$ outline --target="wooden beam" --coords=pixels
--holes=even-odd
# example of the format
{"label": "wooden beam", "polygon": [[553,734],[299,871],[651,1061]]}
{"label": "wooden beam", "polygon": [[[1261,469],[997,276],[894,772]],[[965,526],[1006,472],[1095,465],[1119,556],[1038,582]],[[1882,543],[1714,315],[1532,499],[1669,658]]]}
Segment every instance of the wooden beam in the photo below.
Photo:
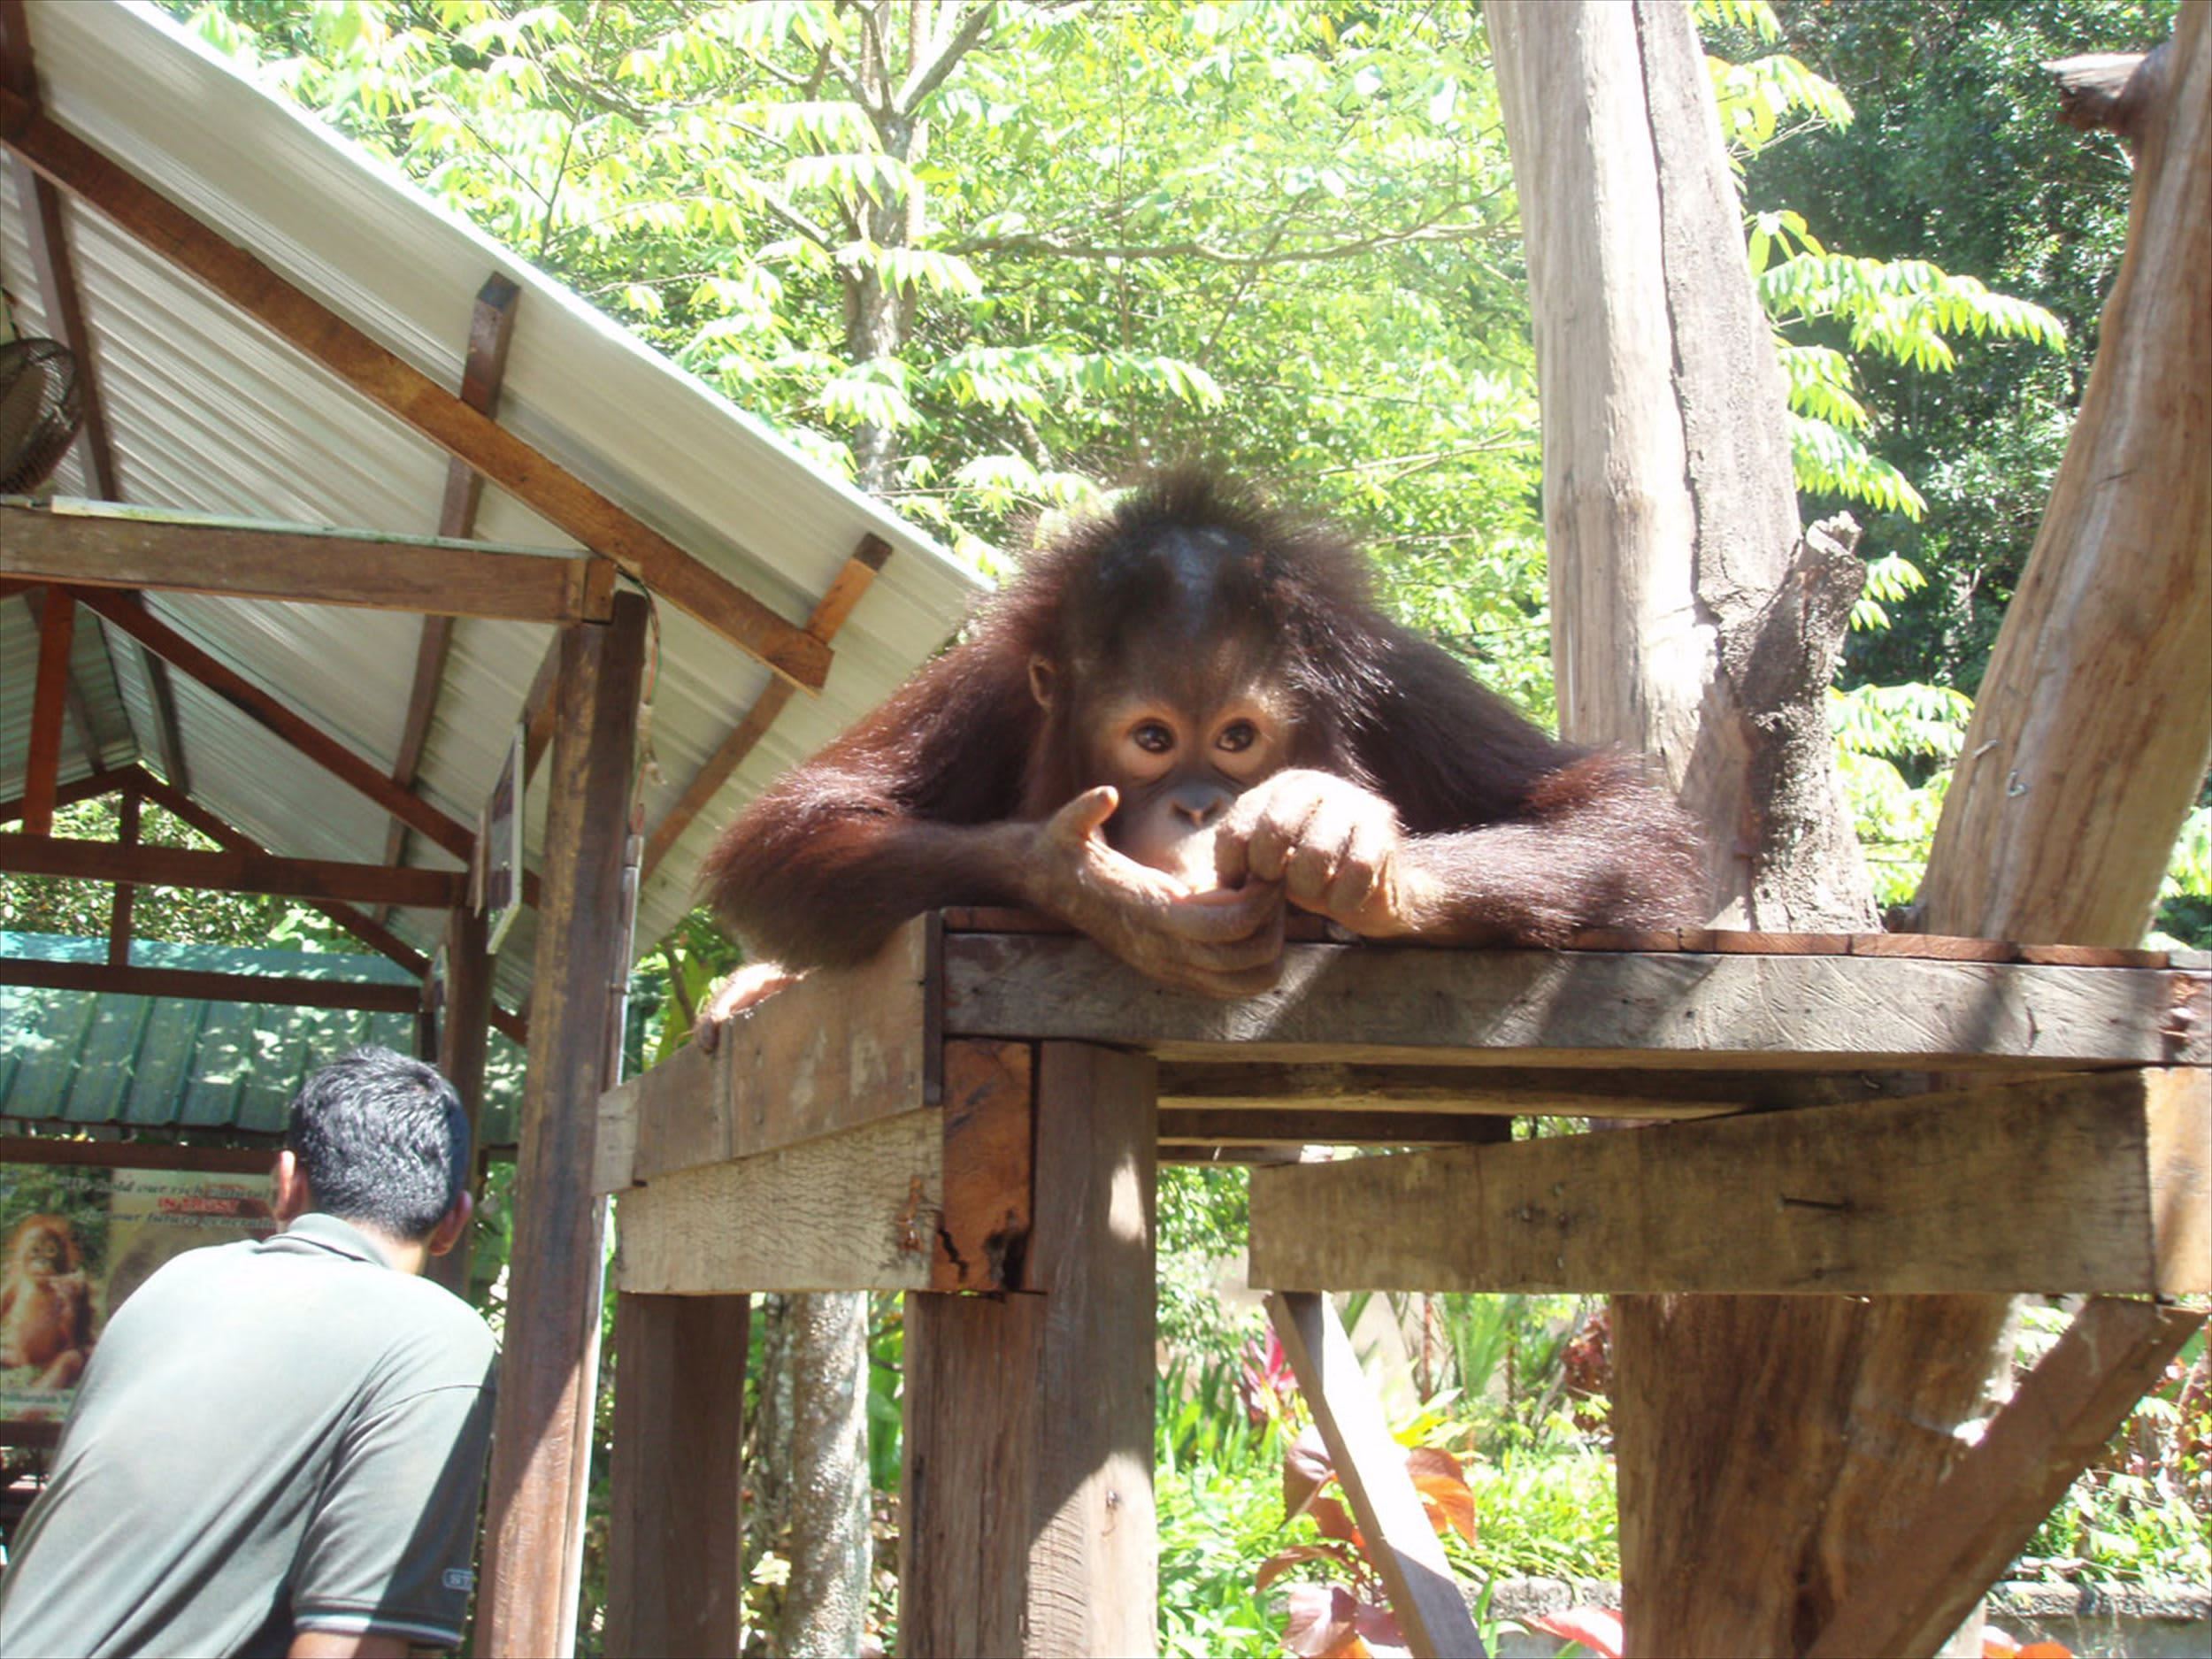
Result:
{"label": "wooden beam", "polygon": [[[788,703],[792,694],[787,681],[772,681],[693,778],[678,802],[654,829],[646,845],[643,874],[649,878],[677,841],[769,730]],[[835,634],[894,550],[879,538],[870,534],[847,562],[806,622],[807,632],[827,641]]]}
{"label": "wooden beam", "polygon": [[279,698],[240,674],[152,615],[135,596],[98,589],[83,589],[77,596],[100,615],[138,640],[326,770],[466,864],[473,855],[474,833],[418,796],[396,787],[383,772],[314,726]]}
{"label": "wooden beam", "polygon": [[1401,1631],[1416,1659],[1486,1655],[1454,1575],[1407,1470],[1404,1449],[1392,1435],[1337,1315],[1323,1293],[1271,1293],[1265,1299],[1268,1314],[1311,1410],[1366,1544],[1365,1554],[1382,1577]]}
{"label": "wooden beam", "polygon": [[2058,1343],[2036,1366],[1917,1513],[1893,1528],[1891,1540],[1807,1650],[1807,1659],[1849,1659],[1867,1654],[1934,1654],[2040,1525],[2078,1474],[2094,1460],[2207,1317],[2202,1310],[2099,1297],[2086,1304]]}
{"label": "wooden beam", "polygon": [[49,589],[42,611],[32,715],[26,760],[23,821],[27,834],[50,836],[55,811],[64,719],[66,707],[75,615],[74,606],[66,590]]}
{"label": "wooden beam", "polygon": [[[264,846],[171,785],[134,767],[131,772],[142,794],[217,843],[224,850],[259,856],[271,856]],[[311,907],[420,979],[429,970],[429,959],[365,913],[341,902],[310,901]],[[518,1043],[527,1044],[526,1022],[494,1004],[490,1017],[493,1025]]]}
{"label": "wooden beam", "polygon": [[1042,1044],[1036,1062],[1035,1225],[1025,1270],[1034,1294],[995,1297],[911,1294],[906,1301],[905,1455],[900,1573],[902,1647],[915,1654],[1115,1655],[1155,1651],[1156,1534],[1152,1497],[1155,1247],[1153,1069],[1143,1056],[1079,1045]]}
{"label": "wooden beam", "polygon": [[562,646],[560,635],[557,634],[545,653],[526,692],[518,718],[525,730],[524,781],[526,788],[552,742],[556,709],[553,693],[557,687]]}
{"label": "wooden beam", "polygon": [[1222,1110],[1169,1110],[1164,1105],[1159,1118],[1162,1148],[1178,1144],[1296,1147],[1327,1144],[1396,1146],[1486,1143],[1510,1139],[1510,1122],[1502,1116],[1449,1112]]}
{"label": "wooden beam", "polygon": [[447,909],[460,902],[466,880],[459,873],[145,846],[125,849],[111,843],[0,833],[0,870],[12,873],[249,894]]}
{"label": "wooden beam", "polygon": [[590,1186],[596,1102],[615,1078],[608,1032],[628,965],[624,873],[649,604],[642,594],[618,594],[611,624],[572,624],[564,634],[545,842],[542,938],[560,942],[541,960],[533,991],[530,1046],[518,1171],[509,1312],[490,1466],[477,1640],[487,1652],[566,1654],[573,1642],[576,1597],[563,1592],[582,1552],[579,1491],[589,1455],[588,1429],[599,1324],[604,1206]]}
{"label": "wooden beam", "polygon": [[747,1297],[618,1295],[614,1344],[621,1381],[615,1396],[604,1651],[621,1655],[682,1655],[693,1659],[737,1659],[743,1620],[741,1455],[749,1303]]}
{"label": "wooden beam", "polygon": [[[132,918],[136,886],[128,882],[119,882],[113,887],[108,937],[107,961],[111,967],[129,966]],[[126,787],[119,804],[118,845],[127,850],[139,845],[142,798],[141,790]]]}
{"label": "wooden beam", "polygon": [[830,649],[544,456],[475,410],[269,268],[49,119],[12,92],[0,89],[0,140],[46,177],[85,201],[362,394],[637,580],[805,689],[818,689],[826,677]]}
{"label": "wooden beam", "polygon": [[[1727,1115],[1750,1107],[1819,1103],[1817,1080],[1801,1073],[1753,1071],[1671,1071],[1601,1067],[1433,1066],[1331,1064],[1241,1063],[1224,1057],[1210,1063],[1172,1062],[1161,1066],[1162,1110],[1230,1110],[1430,1111],[1510,1116],[1580,1116],[1655,1120]],[[1878,1087],[1854,1079],[1862,1095],[1878,1092]]]}
{"label": "wooden beam", "polygon": [[1277,989],[1231,1002],[1168,992],[1080,938],[946,933],[944,1029],[960,1035],[1047,1038],[1142,1045],[1164,1059],[1350,1064],[1479,1064],[1772,1071],[2071,1069],[2100,1065],[2212,1064],[2212,979],[2200,973],[1847,956],[1474,951],[1371,945],[1291,944]]}
{"label": "wooden beam", "polygon": [[[444,944],[443,1003],[439,1012],[435,1063],[458,1095],[468,1125],[472,1148],[480,1149],[485,1073],[494,1003],[492,959],[486,949],[487,921],[481,912],[465,902],[448,913]],[[465,1300],[469,1293],[471,1243],[466,1229],[454,1248],[426,1264],[425,1274]]]}
{"label": "wooden beam", "polygon": [[0,572],[42,580],[135,591],[146,589],[548,623],[607,618],[617,572],[607,559],[439,538],[271,524],[78,503],[48,503],[0,499]]}
{"label": "wooden beam", "polygon": [[12,957],[0,960],[0,982],[51,990],[271,1006],[303,1007],[387,1012],[412,1012],[418,1003],[418,987],[403,984],[140,967]]}
{"label": "wooden beam", "polygon": [[[520,293],[518,286],[495,270],[479,291],[474,305],[459,395],[463,402],[488,417],[495,417]],[[442,686],[453,627],[450,617],[427,616],[420,630],[413,679],[391,775],[396,786],[412,792]],[[460,540],[472,536],[482,484],[481,475],[457,459],[449,459],[437,533],[442,538]],[[396,865],[404,861],[409,828],[396,818],[389,824],[384,863]]]}
{"label": "wooden beam", "polygon": [[[2189,1294],[2212,1289],[2212,1073],[2194,1069],[2084,1073],[1992,1088],[1494,1146],[1394,1155],[1261,1171],[1252,1178],[1249,1279],[1255,1287],[1601,1293],[1880,1294],[2059,1292]],[[1994,1207],[1988,1194],[2033,1193],[2033,1202]]]}
{"label": "wooden beam", "polygon": [[[932,1037],[930,967],[935,933],[926,919],[902,930],[877,956],[854,969],[809,976],[725,1025],[711,1055],[695,1042],[609,1094],[599,1106],[593,1189],[611,1193],[683,1170],[791,1146],[865,1124],[920,1111],[939,1101],[938,1052]],[[731,1289],[792,1290],[811,1287],[764,1283],[730,1285]]]}
{"label": "wooden beam", "polygon": [[[83,759],[88,766],[98,770],[102,758],[101,746],[87,698],[73,667],[65,682],[66,708],[71,720],[75,726]],[[48,605],[46,585],[41,582],[27,596],[27,608],[42,630]]]}
{"label": "wooden beam", "polygon": [[[56,810],[127,788],[142,773],[134,766],[98,770],[81,779],[58,787],[55,795]],[[0,801],[0,824],[22,818],[27,805],[22,796]]]}

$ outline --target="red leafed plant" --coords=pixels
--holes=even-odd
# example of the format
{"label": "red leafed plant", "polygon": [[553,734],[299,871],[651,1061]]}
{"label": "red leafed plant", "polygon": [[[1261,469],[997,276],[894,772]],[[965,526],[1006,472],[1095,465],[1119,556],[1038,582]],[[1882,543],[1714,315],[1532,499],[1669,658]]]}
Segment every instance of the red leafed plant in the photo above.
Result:
{"label": "red leafed plant", "polygon": [[[1363,1538],[1342,1501],[1324,1490],[1339,1478],[1317,1429],[1309,1426],[1286,1453],[1284,1479],[1286,1521],[1310,1512],[1324,1541],[1291,1547],[1270,1557],[1256,1571],[1256,1586],[1264,1590],[1294,1567],[1309,1563],[1330,1563],[1349,1578],[1349,1586],[1312,1580],[1289,1586],[1285,1647],[1302,1659],[1394,1659],[1409,1652],[1402,1632],[1387,1607],[1383,1580]],[[1473,1497],[1458,1458],[1439,1448],[1413,1448],[1407,1452],[1407,1469],[1431,1523],[1440,1534],[1455,1531],[1471,1544],[1474,1538]]]}

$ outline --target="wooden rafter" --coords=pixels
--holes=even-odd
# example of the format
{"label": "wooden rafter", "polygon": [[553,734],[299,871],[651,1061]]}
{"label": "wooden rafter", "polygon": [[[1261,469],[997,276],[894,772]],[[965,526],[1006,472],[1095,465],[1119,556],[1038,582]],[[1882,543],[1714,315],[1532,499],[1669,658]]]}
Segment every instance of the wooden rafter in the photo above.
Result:
{"label": "wooden rafter", "polygon": [[[58,787],[55,802],[56,810],[127,788],[144,775],[136,766],[97,770],[86,777]],[[23,818],[26,809],[26,800],[20,796],[11,799],[0,799],[0,825]]]}
{"label": "wooden rafter", "polygon": [[824,641],[786,621],[754,597],[413,367],[262,263],[47,118],[18,94],[0,88],[0,141],[48,179],[75,195],[373,401],[629,574],[803,688],[818,689],[826,678],[831,653]]}
{"label": "wooden rafter", "polygon": [[[476,296],[459,397],[487,418],[495,417],[519,296],[520,288],[495,271],[489,275]],[[414,673],[391,776],[398,788],[413,791],[440,691],[453,629],[451,618],[426,615],[419,634]],[[450,459],[438,525],[440,537],[458,540],[473,535],[482,483],[481,475],[458,459]],[[404,861],[409,829],[404,821],[395,817],[389,824],[383,863],[396,866]]]}
{"label": "wooden rafter", "polygon": [[321,979],[299,977],[123,966],[104,964],[10,958],[0,964],[0,983],[56,990],[279,1006],[309,1007],[385,1012],[412,1012],[419,996],[418,987],[410,984]]}
{"label": "wooden rafter", "polygon": [[324,768],[464,862],[472,856],[473,833],[419,797],[393,785],[388,775],[293,710],[280,699],[223,664],[150,613],[135,596],[96,589],[78,590],[80,600]]}
{"label": "wooden rafter", "polygon": [[[87,764],[96,770],[103,757],[88,703],[73,665],[66,680],[66,701],[68,713],[77,730],[80,747]],[[26,595],[26,603],[34,618],[43,628],[46,611],[46,596],[42,585]]]}
{"label": "wooden rafter", "polygon": [[[64,227],[61,196],[53,185],[19,160],[15,162],[19,200],[31,204],[25,219],[27,245],[45,302],[50,327],[71,352],[75,362],[84,416],[79,451],[91,493],[107,501],[121,498],[90,333],[84,320],[71,246]],[[153,696],[156,741],[164,773],[182,788],[189,786],[167,664],[133,641],[127,648],[136,655]],[[36,106],[38,95],[25,0],[0,0],[0,86]]]}
{"label": "wooden rafter", "polygon": [[367,531],[326,530],[139,510],[0,501],[0,572],[42,580],[135,591],[151,589],[551,623],[605,619],[611,610],[616,568],[604,559]]}
{"label": "wooden rafter", "polygon": [[26,762],[23,821],[27,833],[49,836],[52,829],[63,731],[70,679],[70,658],[73,638],[75,606],[65,590],[49,589],[40,611],[40,634],[33,710]]}
{"label": "wooden rafter", "polygon": [[211,853],[147,846],[125,849],[108,843],[20,834],[0,834],[0,872],[112,882],[120,881],[219,891],[449,909],[464,900],[466,879],[460,873],[222,852]]}
{"label": "wooden rafter", "polygon": [[[692,779],[680,799],[652,832],[645,849],[641,879],[649,879],[668,852],[767,732],[789,703],[792,690],[785,681],[772,681]],[[892,548],[879,538],[869,534],[846,563],[807,621],[807,631],[826,641],[835,634],[889,557]]]}
{"label": "wooden rafter", "polygon": [[[134,773],[145,795],[227,850],[257,856],[271,856],[259,842],[173,787],[140,771]],[[429,957],[407,944],[369,914],[342,902],[309,901],[317,910],[420,979],[430,968]],[[527,1022],[494,1004],[491,1015],[492,1025],[519,1043],[527,1043]]]}
{"label": "wooden rafter", "polygon": [[[111,910],[107,956],[110,967],[128,967],[135,884],[124,880],[114,884]],[[142,791],[127,784],[121,794],[118,846],[128,850],[140,843]]]}

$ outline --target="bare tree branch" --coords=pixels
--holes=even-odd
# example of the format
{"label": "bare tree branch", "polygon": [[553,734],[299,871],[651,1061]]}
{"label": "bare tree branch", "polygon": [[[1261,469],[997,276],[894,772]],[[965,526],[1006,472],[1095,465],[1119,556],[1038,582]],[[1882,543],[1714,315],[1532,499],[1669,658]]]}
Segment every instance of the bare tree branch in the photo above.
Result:
{"label": "bare tree branch", "polygon": [[916,63],[892,101],[894,109],[908,114],[941,85],[969,52],[977,48],[996,15],[994,0],[983,0],[963,16],[959,24],[926,64]]}

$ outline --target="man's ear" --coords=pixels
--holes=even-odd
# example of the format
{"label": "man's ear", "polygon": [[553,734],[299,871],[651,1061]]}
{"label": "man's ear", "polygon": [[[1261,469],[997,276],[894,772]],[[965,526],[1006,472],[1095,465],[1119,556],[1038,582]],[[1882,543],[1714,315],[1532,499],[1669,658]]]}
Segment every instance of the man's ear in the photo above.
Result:
{"label": "man's ear", "polygon": [[472,1196],[465,1187],[457,1197],[452,1207],[436,1225],[426,1244],[427,1253],[434,1257],[449,1253],[465,1234],[472,1212]]}
{"label": "man's ear", "polygon": [[293,1151],[288,1148],[278,1152],[272,1173],[272,1207],[280,1226],[287,1226],[313,1208],[313,1199],[304,1175]]}

